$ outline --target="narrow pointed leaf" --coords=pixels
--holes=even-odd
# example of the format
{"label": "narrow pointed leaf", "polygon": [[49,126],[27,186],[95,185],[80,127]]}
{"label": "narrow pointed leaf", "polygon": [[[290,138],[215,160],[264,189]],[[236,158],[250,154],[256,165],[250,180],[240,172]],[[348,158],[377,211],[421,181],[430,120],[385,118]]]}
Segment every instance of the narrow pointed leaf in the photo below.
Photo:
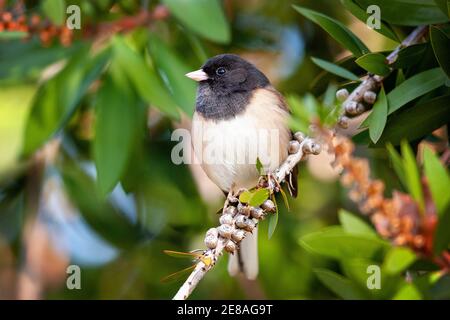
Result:
{"label": "narrow pointed leaf", "polygon": [[288,199],[285,191],[281,188],[280,187],[280,192],[282,196],[283,200],[284,203],[286,207],[288,212],[290,211],[290,207]]}
{"label": "narrow pointed leaf", "polygon": [[390,143],[389,142],[386,146],[387,151],[388,149],[389,156],[393,166],[393,168],[403,186],[406,188],[407,184],[406,178],[405,175],[405,170],[404,165],[402,159],[398,153]]}
{"label": "narrow pointed leaf", "polygon": [[417,74],[406,80],[389,93],[387,96],[389,108],[388,114],[390,114],[397,110],[409,102],[443,85],[447,78],[441,68],[434,68]]}
{"label": "narrow pointed leaf", "polygon": [[324,269],[315,269],[314,272],[321,282],[338,296],[344,299],[353,300],[358,300],[367,298],[360,290],[351,280],[340,275],[332,271]]}
{"label": "narrow pointed leaf", "polygon": [[279,211],[278,208],[278,204],[277,204],[275,196],[272,195],[272,200],[275,205],[276,211],[275,213],[271,214],[269,218],[268,233],[268,239],[271,239],[276,229],[278,222]]}
{"label": "narrow pointed leaf", "polygon": [[417,202],[422,210],[424,209],[424,200],[422,188],[419,171],[416,160],[416,158],[408,142],[404,141],[401,143],[401,147],[403,159],[403,163],[405,171],[405,175],[407,186],[409,192]]}
{"label": "narrow pointed leaf", "polygon": [[357,81],[359,80],[358,76],[347,70],[346,69],[328,61],[313,57],[311,57],[311,59],[316,65],[325,70],[342,78],[347,79],[353,81]]}
{"label": "narrow pointed leaf", "polygon": [[448,206],[444,209],[443,209],[439,217],[438,222],[433,241],[433,251],[436,255],[440,255],[444,250],[450,249],[450,234],[449,230],[450,222],[450,205],[446,205]]}
{"label": "narrow pointed leaf", "polygon": [[404,48],[399,51],[397,58],[391,66],[398,69],[403,69],[414,66],[419,63],[422,59],[427,50],[429,43],[418,43],[420,44],[415,44]]}
{"label": "narrow pointed leaf", "polygon": [[386,95],[383,86],[378,94],[377,99],[374,105],[371,113],[369,117],[369,134],[371,139],[373,143],[377,143],[382,134],[386,124],[387,120],[388,105]]}
{"label": "narrow pointed leaf", "polygon": [[155,65],[167,81],[169,87],[173,97],[176,102],[187,115],[192,116],[195,107],[196,91],[197,86],[195,82],[184,75],[193,69],[186,65],[182,58],[177,54],[159,38],[154,35],[150,37],[148,48],[155,63]]}
{"label": "narrow pointed leaf", "polygon": [[[366,23],[370,15],[355,2],[355,0],[341,0],[341,2],[345,7],[348,10],[357,18],[361,21],[365,23]],[[371,29],[389,38],[394,41],[399,42],[399,40],[396,34],[395,33],[388,24],[382,21],[380,21],[380,29],[377,28]]]}
{"label": "narrow pointed leaf", "polygon": [[450,101],[450,95],[446,95],[437,97],[415,105],[400,113],[388,117],[388,120],[382,135],[375,146],[383,146],[385,143],[390,142],[395,145],[399,145],[402,139],[406,139],[410,141],[420,138],[431,133],[435,130],[441,127],[447,123],[450,116],[450,108],[448,108]]}
{"label": "narrow pointed leaf", "polygon": [[358,57],[364,54],[369,52],[369,50],[359,38],[355,35],[342,23],[321,13],[299,6],[293,5],[294,9],[307,18],[317,24],[321,27],[327,32],[339,43],[345,48],[351,52]]}
{"label": "narrow pointed leaf", "polygon": [[381,251],[385,250],[388,245],[384,241],[374,237],[360,234],[350,234],[346,232],[340,227],[329,227],[320,231],[308,234],[300,239],[300,244],[309,251],[331,258],[337,259],[360,258],[371,258]]}
{"label": "narrow pointed leaf", "polygon": [[340,223],[345,231],[347,233],[364,235],[372,237],[377,237],[375,230],[360,218],[349,212],[345,210],[341,209],[338,215]]}
{"label": "narrow pointed leaf", "polygon": [[382,19],[390,23],[395,25],[414,26],[445,22],[448,21],[448,17],[442,12],[433,0],[355,0],[362,8],[366,8],[371,5],[377,5],[380,9]]}
{"label": "narrow pointed leaf", "polygon": [[189,29],[201,36],[210,40],[222,43],[228,43],[231,38],[231,34],[229,25],[219,0],[161,0],[169,8],[171,13],[183,24]]}
{"label": "narrow pointed leaf", "polygon": [[450,178],[449,174],[447,170],[442,164],[436,155],[432,152],[430,148],[426,147],[424,151],[424,168],[433,201],[436,207],[438,215],[443,214],[445,209],[450,203]]}
{"label": "narrow pointed leaf", "polygon": [[434,0],[434,1],[436,4],[441,10],[444,14],[449,16],[450,18],[450,14],[449,10],[448,5],[450,2],[449,0]]}
{"label": "narrow pointed leaf", "polygon": [[64,0],[44,0],[42,3],[42,9],[46,16],[56,25],[61,25],[63,24],[65,20],[66,10],[66,5]]}
{"label": "narrow pointed leaf", "polygon": [[449,78],[450,76],[450,39],[443,31],[436,27],[430,25],[430,38],[433,49],[435,56],[441,67]]}
{"label": "narrow pointed leaf", "polygon": [[111,191],[118,182],[122,175],[127,164],[129,157],[137,132],[138,117],[137,102],[130,92],[123,90],[110,78],[108,78],[98,92],[97,100],[95,104],[96,111],[95,132],[95,136],[93,144],[94,156],[98,177],[98,185],[101,192],[104,195]]}
{"label": "narrow pointed leaf", "polygon": [[383,270],[389,274],[393,275],[402,272],[409,266],[417,259],[415,253],[408,248],[404,247],[392,247],[386,255],[383,265]]}
{"label": "narrow pointed leaf", "polygon": [[133,84],[136,90],[145,101],[156,107],[161,111],[171,117],[178,119],[179,115],[176,104],[154,70],[149,67],[141,56],[127,45],[123,39],[118,36],[113,39],[115,55],[120,66],[123,71]]}
{"label": "narrow pointed leaf", "polygon": [[389,74],[391,70],[390,69],[387,65],[385,56],[379,53],[369,53],[360,57],[355,61],[356,63],[367,71],[371,73],[383,76],[385,76]]}

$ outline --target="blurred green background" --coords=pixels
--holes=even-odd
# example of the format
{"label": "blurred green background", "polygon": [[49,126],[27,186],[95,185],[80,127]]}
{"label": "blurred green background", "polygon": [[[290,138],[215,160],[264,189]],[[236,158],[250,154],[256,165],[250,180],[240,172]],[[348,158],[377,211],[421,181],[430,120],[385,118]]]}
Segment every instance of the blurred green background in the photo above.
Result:
{"label": "blurred green background", "polygon": [[[293,10],[292,5],[299,4],[340,20],[374,51],[391,50],[397,43],[371,30],[345,10],[340,1],[204,0],[167,0],[157,1],[109,0],[0,1],[2,11],[26,16],[25,25],[30,25],[29,37],[19,32],[7,35],[0,33],[0,298],[67,299],[170,299],[183,282],[161,283],[163,277],[187,267],[191,262],[163,255],[163,249],[182,251],[202,249],[204,232],[218,223],[216,212],[221,206],[224,197],[205,177],[198,166],[176,165],[171,162],[171,132],[176,128],[188,128],[195,101],[195,84],[183,77],[186,72],[198,69],[208,57],[225,52],[237,53],[257,65],[292,103],[308,108],[308,93],[320,98],[333,77],[322,87],[313,81],[322,72],[309,58],[315,56],[332,61],[349,55],[320,28]],[[301,164],[299,176],[299,198],[291,201],[290,213],[281,204],[278,226],[272,238],[267,238],[267,222],[261,223],[259,237],[260,275],[257,281],[251,282],[230,278],[226,270],[226,257],[207,275],[191,296],[197,299],[234,299],[257,298],[286,299],[328,299],[337,297],[317,277],[313,270],[318,267],[337,271],[341,268],[336,261],[306,251],[299,243],[302,236],[336,223],[339,208],[358,211],[349,201],[328,164],[331,159],[324,155]],[[373,172],[387,181],[388,189],[399,186],[383,151],[373,151],[362,147],[357,153],[370,157]],[[65,9],[70,3],[81,7],[81,30],[64,31]],[[66,269],[71,263],[81,266],[81,290],[69,290],[66,286]],[[31,28],[32,15],[40,17],[40,22]],[[398,28],[397,33],[403,36],[405,30]]]}

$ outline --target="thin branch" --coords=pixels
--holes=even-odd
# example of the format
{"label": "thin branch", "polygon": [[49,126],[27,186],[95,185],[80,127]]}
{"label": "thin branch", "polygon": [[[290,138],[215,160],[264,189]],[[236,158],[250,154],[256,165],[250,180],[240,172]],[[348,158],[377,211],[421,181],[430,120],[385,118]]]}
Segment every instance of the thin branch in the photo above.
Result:
{"label": "thin branch", "polygon": [[402,42],[402,43],[398,46],[388,55],[386,59],[389,65],[390,65],[395,62],[398,57],[398,54],[400,50],[404,48],[412,45],[418,43],[423,36],[427,33],[428,27],[426,26],[419,26],[412,31]]}
{"label": "thin branch", "polygon": [[[210,246],[215,246],[204,251],[203,257],[197,264],[195,268],[173,298],[175,300],[186,300],[206,274],[214,267],[224,250],[234,254],[233,249],[235,245],[239,245],[240,241],[250,232],[256,227],[259,222],[264,219],[271,210],[264,204],[259,208],[247,207],[248,211],[253,210],[256,212],[266,211],[264,214],[256,215],[249,213],[247,219],[248,225],[243,226],[240,220],[245,219],[237,210],[233,204],[239,203],[237,197],[230,192],[230,193],[225,201],[221,217],[221,226],[209,230],[206,235],[205,243],[209,243],[208,237],[215,232],[217,235],[217,242]],[[286,178],[300,161],[308,154],[318,154],[320,151],[320,145],[310,138],[305,138],[300,134],[295,135],[297,140],[291,142],[291,153],[277,170],[267,176],[272,177],[273,181],[269,179],[267,186],[271,194],[275,193],[280,191],[279,186]],[[231,219],[230,212],[236,211],[230,221],[225,222],[227,214]],[[243,235],[236,238],[232,234],[233,230],[241,233]],[[271,202],[269,199],[265,202]]]}
{"label": "thin branch", "polygon": [[[340,118],[338,123],[341,128],[348,128],[348,118],[357,116],[368,110],[375,101],[376,99],[376,93],[379,89],[385,77],[369,73],[360,85],[349,95],[345,88],[342,95],[346,98],[343,103],[344,113]],[[411,45],[418,43],[427,32],[427,26],[420,26],[415,29],[403,40],[401,44],[394,49],[386,58],[386,63],[390,66],[397,60],[400,50]]]}

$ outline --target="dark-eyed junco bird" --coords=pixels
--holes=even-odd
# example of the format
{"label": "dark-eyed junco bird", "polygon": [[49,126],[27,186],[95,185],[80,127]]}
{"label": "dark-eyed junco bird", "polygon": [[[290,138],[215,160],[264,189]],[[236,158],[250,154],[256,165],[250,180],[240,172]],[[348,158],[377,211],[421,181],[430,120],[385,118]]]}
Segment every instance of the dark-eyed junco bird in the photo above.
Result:
{"label": "dark-eyed junco bird", "polygon": [[[195,153],[208,177],[226,194],[232,189],[249,188],[256,186],[260,175],[255,164],[258,157],[267,171],[274,171],[288,156],[288,146],[292,136],[287,124],[289,111],[282,95],[272,87],[267,77],[252,64],[233,54],[223,54],[211,58],[198,70],[185,75],[199,83],[196,104],[192,127],[192,140]],[[241,272],[249,279],[256,279],[258,271],[257,232],[255,231],[242,241],[238,252],[229,258],[228,271],[233,276]],[[295,197],[297,192],[296,171],[289,180],[291,194]]]}

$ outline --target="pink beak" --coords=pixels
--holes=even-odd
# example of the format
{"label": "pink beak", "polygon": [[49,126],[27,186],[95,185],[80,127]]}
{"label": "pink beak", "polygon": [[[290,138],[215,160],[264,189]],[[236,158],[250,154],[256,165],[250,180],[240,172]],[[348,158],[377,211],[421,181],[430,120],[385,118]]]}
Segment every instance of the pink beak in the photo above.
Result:
{"label": "pink beak", "polygon": [[201,69],[195,71],[187,73],[186,76],[198,82],[207,80],[208,79],[208,75]]}

